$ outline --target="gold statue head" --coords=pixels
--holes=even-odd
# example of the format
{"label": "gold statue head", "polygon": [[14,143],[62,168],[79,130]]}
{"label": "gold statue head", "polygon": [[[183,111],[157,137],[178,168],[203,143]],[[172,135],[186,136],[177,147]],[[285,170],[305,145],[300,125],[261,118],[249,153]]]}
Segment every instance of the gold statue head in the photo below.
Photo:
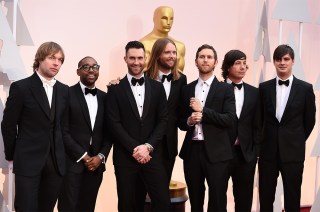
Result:
{"label": "gold statue head", "polygon": [[167,34],[171,29],[173,23],[174,15],[173,8],[166,6],[161,6],[155,9],[157,10],[154,11],[154,15],[153,19],[154,23],[154,29],[160,32],[161,33]]}

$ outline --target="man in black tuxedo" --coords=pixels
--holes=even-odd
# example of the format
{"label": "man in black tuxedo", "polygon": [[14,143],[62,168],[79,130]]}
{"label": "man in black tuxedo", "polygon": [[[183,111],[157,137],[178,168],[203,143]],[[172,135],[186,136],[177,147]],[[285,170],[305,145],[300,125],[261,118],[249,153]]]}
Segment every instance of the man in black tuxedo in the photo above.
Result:
{"label": "man in black tuxedo", "polygon": [[166,98],[165,92],[162,84],[143,75],[143,70],[145,63],[145,50],[143,44],[137,41],[131,41],[126,46],[126,54],[124,58],[128,68],[128,74],[116,85],[111,85],[108,90],[107,97],[107,116],[114,145],[113,150],[113,159],[117,183],[118,201],[118,211],[135,211],[139,210],[139,205],[143,204],[144,200],[136,197],[137,182],[142,181],[150,196],[153,210],[158,211],[169,211],[170,201],[168,184],[169,184],[162,160],[161,144],[165,131],[168,117]]}
{"label": "man in black tuxedo", "polygon": [[53,211],[60,189],[62,181],[62,177],[65,173],[66,166],[65,153],[61,129],[61,119],[66,109],[68,98],[68,86],[65,85],[54,79],[64,61],[64,52],[59,44],[52,42],[46,42],[39,47],[36,54],[33,66],[34,70],[34,74],[27,78],[12,83],[10,89],[9,96],[7,100],[1,125],[6,157],[7,161],[13,161],[13,171],[15,174],[15,211]]}
{"label": "man in black tuxedo", "polygon": [[292,75],[292,68],[294,64],[294,51],[289,45],[279,45],[275,50],[273,56],[273,62],[277,73],[277,77],[271,80],[261,83],[259,87],[260,97],[260,109],[262,133],[262,138],[259,162],[259,183],[260,211],[273,211],[273,205],[277,183],[277,179],[280,171],[282,177],[284,190],[284,203],[285,211],[300,211],[301,188],[304,164],[305,156],[305,143],[311,133],[315,123],[315,96],[311,84],[298,79]]}
{"label": "man in black tuxedo", "polygon": [[103,178],[103,173],[105,170],[105,162],[111,148],[111,144],[107,137],[107,130],[104,115],[106,93],[96,88],[95,83],[98,78],[100,66],[94,58],[87,56],[79,61],[78,65],[77,74],[80,78],[80,82],[69,88],[70,92],[68,108],[67,112],[64,118],[63,129],[63,135],[66,148],[68,170],[67,174],[64,178],[64,185],[59,200],[58,205],[59,211],[94,211],[98,191]]}
{"label": "man in black tuxedo", "polygon": [[229,132],[234,155],[229,167],[229,173],[233,183],[233,192],[235,204],[235,212],[251,212],[252,205],[253,191],[254,177],[257,158],[257,153],[256,151],[258,139],[258,125],[257,112],[259,96],[258,89],[242,81],[247,71],[246,56],[242,51],[236,50],[231,50],[225,54],[222,66],[222,76],[225,80],[225,82],[233,85],[234,89],[236,105],[237,121],[235,126]]}
{"label": "man in black tuxedo", "polygon": [[187,131],[179,156],[184,160],[184,172],[189,194],[191,207],[191,211],[203,211],[205,188],[205,180],[207,181],[209,189],[209,196],[208,211],[226,211],[227,201],[226,195],[229,177],[228,172],[229,163],[233,156],[228,131],[234,124],[236,120],[235,99],[233,89],[231,85],[218,81],[213,73],[214,69],[217,64],[217,54],[215,50],[212,46],[205,44],[198,48],[196,55],[195,63],[199,70],[199,79],[189,84],[183,89],[181,110],[182,114],[179,124],[181,130]]}
{"label": "man in black tuxedo", "polygon": [[187,83],[187,79],[185,75],[178,70],[177,53],[177,49],[175,43],[171,39],[167,38],[159,38],[154,44],[151,53],[149,62],[146,70],[146,74],[151,78],[158,81],[162,82],[166,92],[167,101],[168,105],[168,121],[166,130],[165,135],[163,138],[163,157],[165,166],[169,182],[171,179],[172,173],[176,157],[178,153],[178,116],[179,112],[178,110],[182,89]]}

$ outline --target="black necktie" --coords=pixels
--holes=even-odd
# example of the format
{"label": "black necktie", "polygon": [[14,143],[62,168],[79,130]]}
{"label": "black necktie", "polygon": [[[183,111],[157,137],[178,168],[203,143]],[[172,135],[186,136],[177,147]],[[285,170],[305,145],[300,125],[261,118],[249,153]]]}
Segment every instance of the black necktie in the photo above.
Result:
{"label": "black necktie", "polygon": [[132,76],[131,82],[134,87],[137,83],[140,85],[140,86],[144,84],[144,77],[139,78],[141,79],[137,79],[133,77]]}
{"label": "black necktie", "polygon": [[288,80],[282,81],[283,80],[278,80],[278,84],[280,85],[284,85],[288,87],[289,85],[289,78]]}
{"label": "black necktie", "polygon": [[92,89],[86,88],[85,89],[85,95],[86,95],[90,93],[94,96],[95,96],[97,92],[97,88]]}
{"label": "black necktie", "polygon": [[241,89],[243,84],[242,83],[238,84],[237,84],[233,82],[232,83],[233,86],[238,88],[240,90]]}
{"label": "black necktie", "polygon": [[161,83],[162,81],[162,84],[165,80],[166,78],[169,83],[172,79],[173,77],[173,74],[169,74],[167,75],[162,75]]}

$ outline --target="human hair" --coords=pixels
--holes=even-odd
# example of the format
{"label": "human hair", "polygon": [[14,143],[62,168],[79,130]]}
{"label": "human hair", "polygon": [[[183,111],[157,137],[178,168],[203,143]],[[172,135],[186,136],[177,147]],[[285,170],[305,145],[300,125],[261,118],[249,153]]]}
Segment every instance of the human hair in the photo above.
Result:
{"label": "human hair", "polygon": [[294,51],[290,46],[286,44],[281,44],[283,45],[279,45],[275,50],[273,55],[273,59],[274,61],[281,60],[281,59],[284,55],[289,54],[292,60],[294,60]]}
{"label": "human hair", "polygon": [[141,49],[142,48],[145,53],[145,48],[143,44],[141,42],[137,41],[129,41],[125,47],[125,51],[127,55],[128,50],[133,48],[137,49]]}
{"label": "human hair", "polygon": [[39,47],[35,55],[35,57],[33,65],[33,69],[35,70],[40,67],[39,66],[41,61],[44,61],[47,56],[57,54],[55,53],[61,52],[62,56],[62,65],[65,59],[65,55],[63,50],[61,46],[58,44],[54,42],[45,42]]}
{"label": "human hair", "polygon": [[84,61],[88,59],[92,59],[97,62],[94,58],[90,56],[87,56],[83,58],[78,62],[78,68],[79,68],[83,65]]}
{"label": "human hair", "polygon": [[229,73],[229,71],[228,73],[230,67],[233,66],[236,60],[243,59],[245,60],[246,58],[246,54],[239,50],[230,50],[225,54],[221,69],[222,69],[222,76],[225,80],[226,79]]}
{"label": "human hair", "polygon": [[203,50],[204,49],[211,49],[213,51],[214,55],[214,59],[217,60],[217,53],[215,49],[210,45],[206,44],[203,44],[203,45],[199,47],[196,53],[196,58],[194,59],[197,59],[199,55],[199,52]]}
{"label": "human hair", "polygon": [[[148,64],[146,70],[147,75],[151,78],[155,80],[157,80],[159,77],[159,60],[161,55],[165,49],[168,43],[170,43],[174,45],[177,50],[175,43],[171,39],[167,38],[159,38],[154,44],[151,51],[149,63]],[[178,63],[177,58],[174,66],[171,70],[171,72],[173,75],[173,80],[177,80],[179,79],[181,75],[179,72],[178,67]]]}

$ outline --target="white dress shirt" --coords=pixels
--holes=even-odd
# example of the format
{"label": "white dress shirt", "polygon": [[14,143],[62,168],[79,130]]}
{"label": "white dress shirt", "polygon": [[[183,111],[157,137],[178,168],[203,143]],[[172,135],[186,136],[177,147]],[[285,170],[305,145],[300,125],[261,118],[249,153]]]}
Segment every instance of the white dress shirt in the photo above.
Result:
{"label": "white dress shirt", "polygon": [[[195,98],[199,99],[202,106],[204,106],[206,101],[207,96],[211,85],[215,77],[213,74],[208,80],[204,81],[200,78],[199,77],[198,82],[195,88]],[[199,123],[195,125],[195,129],[194,131],[192,140],[204,140],[202,125],[203,124]]]}
{"label": "white dress shirt", "polygon": [[[88,93],[86,96],[85,94],[85,90],[86,86],[82,84],[81,80],[79,83],[84,96],[86,101],[89,113],[92,130],[93,130],[96,118],[98,107],[98,102],[96,94],[94,97],[91,93]],[[79,162],[87,155],[87,154],[87,152],[85,152],[83,156],[76,161]],[[92,137],[90,137],[90,145],[92,145]],[[103,162],[104,160],[104,154],[103,156]],[[103,155],[100,153],[99,153],[99,154]]]}
{"label": "white dress shirt", "polygon": [[281,87],[278,83],[279,80],[281,80],[277,75],[276,79],[276,117],[278,120],[280,122],[286,106],[289,96],[292,84],[293,79],[293,75],[292,75],[288,78],[289,80],[289,86],[281,85]]}
{"label": "white dress shirt", "polygon": [[43,86],[47,96],[50,108],[51,108],[52,99],[53,91],[53,87],[56,82],[56,80],[55,79],[49,80],[47,80],[38,73],[38,71],[36,71],[36,72],[43,83]]}
{"label": "white dress shirt", "polygon": [[[235,86],[234,85],[235,102],[236,108],[236,112],[238,119],[239,119],[242,109],[244,101],[244,89],[243,82],[242,79],[240,83],[234,83],[237,84],[241,84],[242,82],[242,86],[240,90]],[[240,142],[237,136],[235,143],[233,144],[235,145],[239,145],[240,143]],[[231,84],[232,82],[231,80],[227,78],[227,83]]]}
{"label": "white dress shirt", "polygon": [[94,97],[91,93],[88,93],[86,96],[85,94],[85,90],[86,86],[81,83],[81,81],[79,82],[83,93],[88,107],[90,118],[92,130],[93,130],[96,118],[98,107],[98,102],[96,94]]}
{"label": "white dress shirt", "polygon": [[[244,87],[242,86],[243,87],[239,90],[235,85],[234,88],[235,99],[236,107],[236,113],[238,118],[239,118],[241,113],[244,101]],[[232,82],[231,80],[227,78],[227,83],[231,84]],[[243,84],[243,83],[242,79],[240,83],[234,83],[237,84]]]}
{"label": "white dress shirt", "polygon": [[[140,117],[142,117],[143,109],[145,94],[145,82],[144,84],[140,86],[138,83],[134,86],[132,85],[131,80],[133,76],[128,73],[127,76],[127,78],[131,87],[131,89],[133,93],[134,97],[136,101],[136,102]],[[143,77],[144,77],[144,75],[140,76]]]}
{"label": "white dress shirt", "polygon": [[[171,86],[172,79],[169,83],[168,80],[164,80],[164,82],[162,83],[164,87],[166,93],[167,101],[168,99],[170,94]],[[162,77],[163,75],[167,75],[169,74],[165,74],[159,70],[159,80],[157,80],[161,82]],[[170,71],[169,75],[171,73]]]}

